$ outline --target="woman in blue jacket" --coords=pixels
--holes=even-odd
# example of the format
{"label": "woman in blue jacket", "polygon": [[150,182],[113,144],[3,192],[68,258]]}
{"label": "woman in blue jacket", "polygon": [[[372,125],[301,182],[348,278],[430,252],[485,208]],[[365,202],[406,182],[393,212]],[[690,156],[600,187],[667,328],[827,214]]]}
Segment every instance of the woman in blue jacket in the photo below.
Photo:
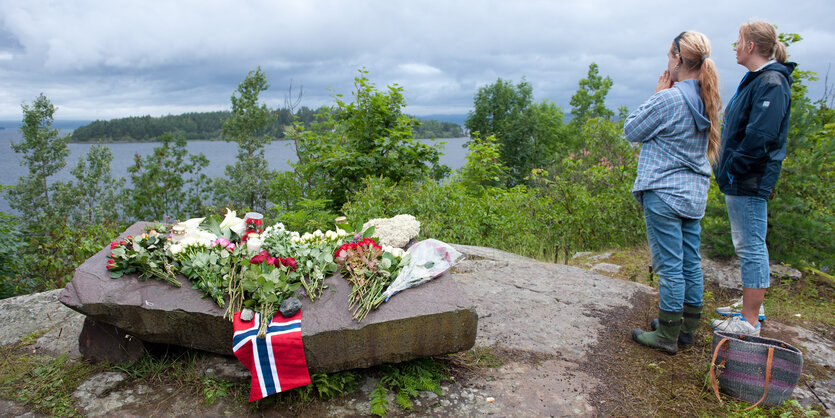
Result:
{"label": "woman in blue jacket", "polygon": [[742,299],[727,307],[718,308],[717,313],[731,316],[724,321],[714,320],[711,325],[718,330],[759,336],[760,330],[759,320],[765,317],[762,304],[770,276],[768,251],[766,245],[767,215],[767,202],[775,187],[786,152],[786,139],[789,126],[792,72],[797,64],[786,62],[786,47],[778,40],[776,28],[768,22],[752,21],[741,26],[735,49],[737,62],[749,70],[743,78],[734,97],[726,108],[722,137],[722,149],[715,175],[718,186],[724,194],[736,253],[740,259],[743,290]]}
{"label": "woman in blue jacket", "polygon": [[711,172],[709,159],[715,160],[719,146],[718,116],[721,107],[716,68],[710,57],[710,42],[704,34],[688,30],[676,37],[668,50],[668,69],[661,75],[654,95],[627,117],[624,127],[624,135],[630,142],[641,142],[636,181],[633,186],[633,194],[643,207],[653,268],[659,277],[659,315],[653,322],[654,331],[633,330],[632,337],[636,342],[673,354],[677,352],[678,344],[693,345],[692,333],[698,326],[702,311],[703,277],[700,262],[700,221],[704,214]]}

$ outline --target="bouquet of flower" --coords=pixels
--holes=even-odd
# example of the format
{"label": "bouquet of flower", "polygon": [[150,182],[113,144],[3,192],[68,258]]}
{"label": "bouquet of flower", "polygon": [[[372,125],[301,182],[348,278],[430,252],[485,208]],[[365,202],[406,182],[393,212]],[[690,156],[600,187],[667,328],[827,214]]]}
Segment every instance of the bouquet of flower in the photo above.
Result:
{"label": "bouquet of flower", "polygon": [[353,311],[353,318],[360,321],[372,310],[377,308],[384,300],[382,296],[383,291],[389,284],[398,271],[408,260],[386,251],[371,238],[366,238],[356,241],[340,246],[334,254],[338,265],[342,267],[343,276],[352,283],[352,290],[349,296],[349,306]]}
{"label": "bouquet of flower", "polygon": [[386,301],[395,294],[405,289],[419,285],[435,278],[462,260],[464,256],[448,244],[434,239],[428,239],[416,243],[407,251],[410,256],[409,262],[399,273],[383,294]]}
{"label": "bouquet of flower", "polygon": [[264,241],[264,248],[274,254],[283,255],[292,254],[298,264],[299,279],[312,303],[320,296],[325,287],[324,282],[325,278],[335,272],[337,268],[333,254],[336,248],[340,246],[350,234],[340,228],[335,231],[330,230],[323,233],[319,230],[301,235],[296,232],[287,231],[283,224],[279,223],[273,227],[268,227],[263,233]]}
{"label": "bouquet of flower", "polygon": [[140,281],[150,278],[163,280],[177,287],[182,286],[176,277],[176,267],[172,264],[174,260],[166,253],[165,248],[166,243],[165,230],[162,225],[157,225],[138,236],[129,236],[124,240],[114,241],[110,243],[111,253],[108,260],[107,268],[111,274],[111,278],[119,278],[126,274],[138,273]]}
{"label": "bouquet of flower", "polygon": [[291,296],[301,286],[298,277],[296,261],[292,258],[279,258],[271,256],[266,250],[250,258],[246,263],[240,282],[240,289],[251,296],[243,305],[249,307],[253,307],[261,313],[261,324],[258,334],[259,339],[265,337],[267,327],[278,305],[285,299]]}
{"label": "bouquet of flower", "polygon": [[193,282],[193,288],[201,290],[210,297],[222,308],[226,306],[225,299],[228,294],[228,283],[231,278],[240,274],[241,262],[246,255],[246,250],[244,246],[240,246],[224,238],[221,237],[211,242],[211,247],[207,248],[199,245],[194,245],[186,247],[176,255],[180,265],[179,271]]}

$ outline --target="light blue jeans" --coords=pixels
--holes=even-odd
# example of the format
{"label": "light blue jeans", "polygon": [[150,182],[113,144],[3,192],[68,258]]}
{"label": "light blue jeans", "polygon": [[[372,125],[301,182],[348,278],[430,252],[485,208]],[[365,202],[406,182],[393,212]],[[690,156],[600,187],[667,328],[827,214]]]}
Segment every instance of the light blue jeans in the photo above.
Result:
{"label": "light blue jeans", "polygon": [[736,254],[740,258],[742,287],[760,289],[770,287],[769,255],[766,245],[767,219],[767,200],[758,196],[740,196],[726,195],[725,200],[732,233],[732,238]]}
{"label": "light blue jeans", "polygon": [[700,242],[700,219],[683,218],[651,191],[644,191],[642,197],[649,246],[651,254],[653,270],[659,277],[660,309],[669,312],[682,312],[684,303],[694,306],[701,306],[703,293],[703,276],[700,264],[701,260],[699,252]]}

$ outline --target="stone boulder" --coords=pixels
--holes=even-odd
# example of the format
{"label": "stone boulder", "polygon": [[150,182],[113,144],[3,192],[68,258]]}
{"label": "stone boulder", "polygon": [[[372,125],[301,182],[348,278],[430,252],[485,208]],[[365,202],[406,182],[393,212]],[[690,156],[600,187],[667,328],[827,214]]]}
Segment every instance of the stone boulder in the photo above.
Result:
{"label": "stone boulder", "polygon": [[[302,335],[308,367],[313,373],[330,372],[379,364],[404,361],[419,357],[451,353],[469,349],[475,342],[478,319],[474,305],[447,273],[436,279],[396,295],[360,322],[354,321],[348,308],[349,283],[337,274],[325,280],[327,288],[315,303],[306,298],[302,299]],[[158,280],[139,281],[135,275],[112,280],[106,267],[109,250],[108,246],[79,266],[72,281],[60,293],[59,300],[67,306],[99,322],[117,327],[142,341],[178,345],[232,356],[232,323],[223,318],[223,310],[198,290],[192,288],[188,280],[181,278],[184,286],[177,288]],[[146,223],[136,223],[127,229],[121,236],[141,234]]]}

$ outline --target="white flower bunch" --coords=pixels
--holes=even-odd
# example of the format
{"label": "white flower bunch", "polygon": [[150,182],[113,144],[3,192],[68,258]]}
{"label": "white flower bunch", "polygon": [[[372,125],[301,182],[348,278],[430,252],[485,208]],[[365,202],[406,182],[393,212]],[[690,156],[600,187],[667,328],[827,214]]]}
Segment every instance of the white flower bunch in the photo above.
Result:
{"label": "white flower bunch", "polygon": [[218,239],[216,235],[207,231],[197,228],[188,229],[187,227],[185,236],[178,242],[170,246],[169,249],[172,254],[176,254],[178,253],[187,247],[192,246],[198,246],[206,248],[210,248],[212,245],[212,241]]}
{"label": "white flower bunch", "polygon": [[402,259],[406,253],[406,251],[399,247],[394,247],[383,244],[384,245],[381,245],[383,251],[386,252],[390,253],[395,257],[399,259]]}
{"label": "white flower bunch", "polygon": [[270,235],[280,234],[285,235],[291,234],[286,229],[282,222],[277,224],[267,227],[261,234],[262,239],[266,240]]}
{"label": "white flower bunch", "polygon": [[317,230],[312,233],[305,233],[301,236],[296,232],[291,232],[295,235],[291,238],[291,242],[317,246],[324,244],[329,244],[340,240],[345,237],[351,234],[341,229],[335,230],[337,231],[329,230],[323,233],[321,230]]}
{"label": "white flower bunch", "polygon": [[376,227],[373,236],[380,238],[379,244],[403,248],[409,241],[420,233],[420,222],[414,216],[407,214],[400,214],[390,218],[381,218],[371,219],[363,225],[362,230],[364,231],[372,226]]}

